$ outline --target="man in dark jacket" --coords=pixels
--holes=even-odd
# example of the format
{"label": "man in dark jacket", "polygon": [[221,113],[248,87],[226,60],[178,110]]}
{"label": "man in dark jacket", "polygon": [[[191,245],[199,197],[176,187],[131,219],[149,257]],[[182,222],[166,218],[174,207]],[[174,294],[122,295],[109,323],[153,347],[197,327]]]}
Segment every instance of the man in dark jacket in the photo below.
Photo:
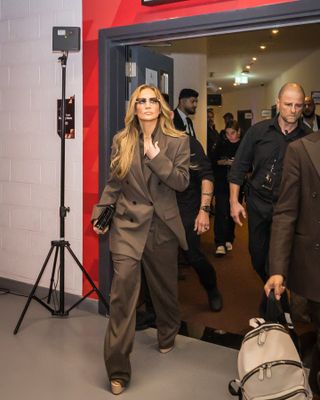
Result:
{"label": "man in dark jacket", "polygon": [[277,299],[285,292],[285,286],[308,300],[312,320],[317,330],[317,339],[313,354],[312,363],[309,378],[309,382],[312,390],[315,394],[320,395],[319,379],[320,373],[320,241],[320,130],[289,145],[285,159],[280,194],[273,217],[272,230],[270,245],[270,277],[265,286],[267,296],[273,288]]}
{"label": "man in dark jacket", "polygon": [[174,111],[174,116],[173,121],[175,128],[181,131],[185,131],[188,135],[196,137],[196,136],[192,121],[189,117],[189,115],[195,115],[196,111],[199,93],[193,89],[185,88],[180,91],[179,97],[179,103],[177,107]]}
{"label": "man in dark jacket", "polygon": [[247,203],[249,235],[249,249],[253,266],[260,277],[265,283],[268,277],[268,256],[271,226],[274,205],[277,201],[279,193],[279,187],[281,179],[283,160],[287,146],[291,142],[302,137],[311,132],[310,128],[305,125],[300,118],[302,113],[305,95],[302,87],[296,83],[287,83],[279,90],[277,105],[279,112],[274,119],[259,122],[250,128],[241,143],[236,155],[229,174],[231,215],[236,223],[242,226],[241,217],[247,218],[244,207],[239,202],[239,191],[249,170],[253,170],[248,180],[246,198]]}

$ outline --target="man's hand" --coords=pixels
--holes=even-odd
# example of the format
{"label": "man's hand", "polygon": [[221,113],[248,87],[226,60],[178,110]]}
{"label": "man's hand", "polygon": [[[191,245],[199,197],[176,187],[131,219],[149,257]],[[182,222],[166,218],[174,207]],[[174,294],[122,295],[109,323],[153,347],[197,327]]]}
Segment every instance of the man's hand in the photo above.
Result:
{"label": "man's hand", "polygon": [[97,221],[97,219],[93,221],[93,228],[94,232],[98,234],[98,235],[102,235],[106,233],[108,231],[108,227],[107,227],[103,230],[99,229],[95,226]]}
{"label": "man's hand", "polygon": [[203,210],[200,210],[195,220],[194,229],[194,231],[197,231],[197,234],[200,235],[208,231],[210,227],[209,214]]}
{"label": "man's hand", "polygon": [[230,205],[230,214],[236,224],[243,226],[243,222],[242,224],[240,217],[242,216],[245,220],[246,218],[246,212],[243,206],[237,201],[235,202],[231,202]]}
{"label": "man's hand", "polygon": [[269,295],[271,290],[274,289],[275,298],[279,301],[282,294],[285,290],[285,286],[283,285],[284,281],[284,279],[283,275],[277,274],[270,276],[264,287],[265,292],[268,297]]}

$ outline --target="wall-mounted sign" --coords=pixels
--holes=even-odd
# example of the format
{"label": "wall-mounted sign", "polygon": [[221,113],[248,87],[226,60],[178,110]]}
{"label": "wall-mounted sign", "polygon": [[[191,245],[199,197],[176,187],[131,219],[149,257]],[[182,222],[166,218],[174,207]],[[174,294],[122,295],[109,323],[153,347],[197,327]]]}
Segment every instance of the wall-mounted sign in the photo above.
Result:
{"label": "wall-mounted sign", "polygon": [[[65,139],[74,139],[75,137],[75,96],[71,96],[70,98],[66,99],[65,100]],[[57,131],[59,136],[61,136],[61,108],[62,100],[58,98],[57,103]]]}
{"label": "wall-mounted sign", "polygon": [[177,2],[182,1],[187,1],[185,0],[141,0],[142,5],[147,6],[151,6],[163,4],[168,4]]}

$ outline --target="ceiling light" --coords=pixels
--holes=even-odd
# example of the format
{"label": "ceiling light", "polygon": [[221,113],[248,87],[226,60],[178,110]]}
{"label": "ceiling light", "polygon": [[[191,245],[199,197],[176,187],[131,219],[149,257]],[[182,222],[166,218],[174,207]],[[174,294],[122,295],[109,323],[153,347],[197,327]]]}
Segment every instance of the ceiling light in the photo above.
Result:
{"label": "ceiling light", "polygon": [[234,81],[233,86],[237,86],[239,85],[235,82]]}
{"label": "ceiling light", "polygon": [[260,45],[260,49],[263,50],[267,49],[266,48],[266,46],[264,45]]}
{"label": "ceiling light", "polygon": [[275,35],[279,33],[279,30],[277,29],[273,29],[272,31],[272,35],[273,34]]}
{"label": "ceiling light", "polygon": [[250,70],[251,66],[250,65],[246,65],[245,67],[246,69]]}
{"label": "ceiling light", "polygon": [[257,61],[257,58],[256,57],[252,57],[252,61]]}
{"label": "ceiling light", "polygon": [[248,76],[244,75],[239,75],[241,76],[235,76],[235,82],[237,85],[242,84],[248,84]]}
{"label": "ceiling light", "polygon": [[219,89],[217,90],[220,90],[221,92],[222,88],[221,86],[217,88]]}

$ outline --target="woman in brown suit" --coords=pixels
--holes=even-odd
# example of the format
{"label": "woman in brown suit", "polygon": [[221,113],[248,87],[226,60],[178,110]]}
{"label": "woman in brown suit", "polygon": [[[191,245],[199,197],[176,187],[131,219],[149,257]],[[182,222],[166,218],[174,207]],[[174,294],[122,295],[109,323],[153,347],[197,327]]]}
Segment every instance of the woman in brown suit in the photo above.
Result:
{"label": "woman in brown suit", "polygon": [[[177,257],[178,245],[185,249],[187,248],[184,230],[177,205],[175,192],[184,190],[189,184],[189,163],[190,155],[188,137],[174,129],[170,116],[170,110],[158,89],[148,85],[141,85],[132,94],[125,120],[125,128],[114,137],[112,148],[110,176],[99,203],[117,205],[110,229],[110,248],[112,255],[114,273],[110,297],[110,317],[105,340],[105,362],[113,394],[120,394],[130,381],[131,371],[129,356],[132,350],[135,330],[135,313],[140,288],[141,266],[142,263],[156,314],[159,351],[164,354],[173,348],[175,337],[179,330],[180,322],[177,295]],[[92,217],[93,223],[99,215],[101,208],[95,206]],[[93,226],[97,234],[104,233]]]}

